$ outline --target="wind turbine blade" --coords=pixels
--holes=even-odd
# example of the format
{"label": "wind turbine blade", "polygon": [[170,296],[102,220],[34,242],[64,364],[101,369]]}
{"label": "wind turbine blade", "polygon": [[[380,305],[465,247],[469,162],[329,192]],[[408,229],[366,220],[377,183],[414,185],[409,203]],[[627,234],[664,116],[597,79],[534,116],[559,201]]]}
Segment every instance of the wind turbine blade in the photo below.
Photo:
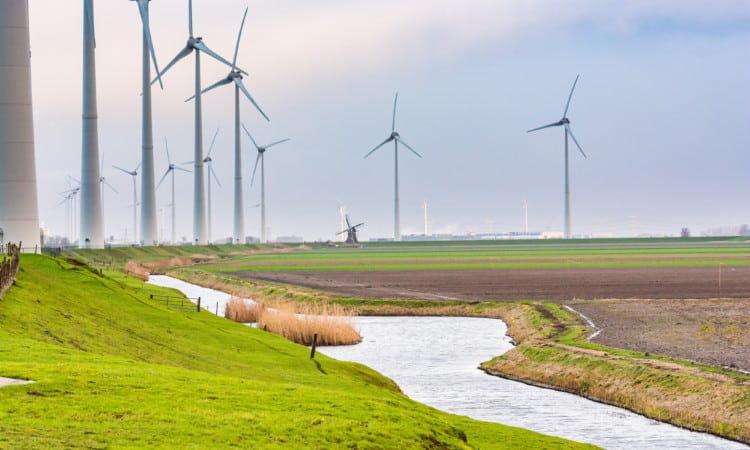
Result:
{"label": "wind turbine blade", "polygon": [[192,0],[189,0],[189,35],[191,38],[194,37],[193,30],[193,21],[192,4]]}
{"label": "wind turbine blade", "polygon": [[527,133],[551,127],[563,125],[559,122],[560,121],[553,123],[535,128],[528,130]]}
{"label": "wind turbine blade", "polygon": [[158,76],[163,76],[164,74],[180,60],[192,53],[193,49],[190,47],[186,46],[177,54],[157,77],[154,78],[151,82],[152,86],[158,80]]}
{"label": "wind turbine blade", "polygon": [[[253,143],[253,144],[256,148],[256,150],[259,150],[260,148],[248,130],[245,126],[244,123],[241,123],[241,125],[244,130]],[[257,161],[256,164],[257,166]]]}
{"label": "wind turbine blade", "polygon": [[397,91],[395,97],[394,102],[393,113],[392,128],[392,132],[396,131],[395,130],[396,110],[397,103],[398,97],[398,93]]}
{"label": "wind turbine blade", "polygon": [[219,187],[221,187],[221,184],[218,177],[213,169],[211,165],[209,165],[209,172],[214,178],[214,179]]}
{"label": "wind turbine blade", "polygon": [[[200,94],[203,94],[220,86],[226,85],[231,83],[232,79],[228,77],[225,78],[202,90]],[[185,102],[187,102],[191,100],[196,96],[194,95],[185,100]]]}
{"label": "wind turbine blade", "polygon": [[187,169],[177,166],[173,166],[173,170],[178,170],[191,173],[191,171]]}
{"label": "wind turbine blade", "polygon": [[114,192],[119,194],[119,192],[108,182],[106,180],[102,179],[102,182]]}
{"label": "wind turbine blade", "polygon": [[127,174],[132,175],[133,175],[133,172],[127,170],[117,166],[113,165],[112,167],[117,169]]}
{"label": "wind turbine blade", "polygon": [[274,142],[265,146],[266,150],[267,149],[275,145],[280,144],[286,142],[290,140],[290,138],[286,138],[279,141]]}
{"label": "wind turbine blade", "polygon": [[93,4],[93,0],[85,0],[84,4],[85,12],[85,16],[86,14],[85,20],[87,21],[91,31],[93,43],[94,48],[96,48],[96,42],[94,22],[93,12],[92,8]]}
{"label": "wind turbine blade", "polygon": [[163,90],[163,85],[160,74],[154,48],[150,30],[149,19],[148,0],[137,0],[138,5],[143,27],[143,31],[148,44],[150,53],[160,86]]}
{"label": "wind turbine blade", "polygon": [[139,162],[135,169],[134,168],[133,172],[137,172],[140,168],[141,167],[141,163]]}
{"label": "wind turbine blade", "polygon": [[568,98],[564,112],[563,117],[566,117],[568,111],[569,105],[571,101],[574,89],[575,89],[579,76],[580,75],[577,75],[574,82]]}
{"label": "wind turbine blade", "polygon": [[168,148],[168,144],[166,136],[165,135],[164,141],[165,139],[165,147],[168,159],[168,163],[169,163],[171,167],[172,164],[170,154]]}
{"label": "wind turbine blade", "polygon": [[218,127],[213,137],[208,151],[206,157],[208,157],[210,156],[216,139],[219,131],[219,129]]}
{"label": "wind turbine blade", "polygon": [[244,84],[240,78],[234,78],[235,83],[239,88],[252,103],[260,113],[266,120],[270,122],[270,120],[266,114],[262,110],[256,102],[252,97],[249,92],[244,85]]}
{"label": "wind turbine blade", "polygon": [[393,137],[389,137],[364,156],[364,158],[366,158],[387,143],[393,140],[394,139]]}
{"label": "wind turbine blade", "polygon": [[399,137],[397,137],[396,140],[400,143],[406,147],[417,156],[421,158],[423,157],[417,152],[409,145]]}
{"label": "wind turbine blade", "polygon": [[200,41],[194,44],[197,49],[220,62],[232,68],[234,67],[231,62],[230,62],[213,51],[208,47],[207,47],[203,41]]}
{"label": "wind turbine blade", "polygon": [[237,59],[240,40],[244,26],[248,10],[248,7],[246,7],[243,17],[240,29],[238,35],[235,47],[234,56],[232,62],[232,69],[236,68],[236,61]]}
{"label": "wind turbine blade", "polygon": [[170,168],[168,169],[167,169],[163,176],[158,183],[156,187],[157,190],[159,186],[160,186],[163,181],[168,175],[171,171],[172,169]]}
{"label": "wind turbine blade", "polygon": [[258,153],[257,155],[253,173],[251,180],[251,186],[253,185],[255,176],[256,175],[257,167],[259,162],[262,157],[262,153]]}
{"label": "wind turbine blade", "polygon": [[195,163],[195,161],[189,161],[180,163],[182,165],[190,165]]}
{"label": "wind turbine blade", "polygon": [[585,158],[587,158],[587,156],[581,147],[574,135],[569,125],[566,124],[565,127],[568,133],[584,157]]}

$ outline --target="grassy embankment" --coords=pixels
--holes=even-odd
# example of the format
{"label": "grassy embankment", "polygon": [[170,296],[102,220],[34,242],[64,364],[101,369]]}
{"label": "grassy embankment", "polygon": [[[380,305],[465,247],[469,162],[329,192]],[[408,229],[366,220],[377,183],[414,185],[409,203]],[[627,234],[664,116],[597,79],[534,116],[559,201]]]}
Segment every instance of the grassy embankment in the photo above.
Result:
{"label": "grassy embankment", "polygon": [[207,314],[177,310],[147,299],[149,292],[167,292],[114,272],[98,275],[92,268],[42,256],[24,255],[16,284],[0,301],[0,376],[36,380],[33,384],[0,388],[0,448],[137,448],[220,448],[225,447],[302,448],[575,448],[574,443],[496,424],[489,424],[441,413],[405,398],[391,381],[360,365],[335,361],[320,354],[311,361],[308,349],[273,335]]}
{"label": "grassy embankment", "polygon": [[511,333],[521,345],[513,351],[486,364],[485,369],[496,374],[568,391],[597,400],[619,405],[656,419],[750,443],[750,377],[734,372],[663,357],[599,346],[585,340],[586,332],[578,318],[556,305],[542,302],[526,303],[457,302],[399,301],[351,299],[301,288],[240,279],[221,273],[246,270],[268,271],[319,270],[396,270],[441,267],[467,267],[466,260],[471,259],[486,268],[488,263],[545,267],[569,263],[571,257],[601,268],[602,263],[621,264],[609,258],[626,259],[634,266],[663,265],[747,264],[747,243],[720,243],[699,241],[643,245],[637,242],[632,245],[606,245],[599,247],[582,244],[499,247],[492,249],[482,247],[453,249],[443,246],[427,250],[408,246],[399,251],[393,246],[362,251],[346,250],[333,254],[326,250],[278,255],[270,254],[252,258],[239,256],[204,266],[181,269],[175,274],[191,281],[249,297],[273,301],[332,302],[344,305],[362,314],[478,315],[504,318],[511,326]]}

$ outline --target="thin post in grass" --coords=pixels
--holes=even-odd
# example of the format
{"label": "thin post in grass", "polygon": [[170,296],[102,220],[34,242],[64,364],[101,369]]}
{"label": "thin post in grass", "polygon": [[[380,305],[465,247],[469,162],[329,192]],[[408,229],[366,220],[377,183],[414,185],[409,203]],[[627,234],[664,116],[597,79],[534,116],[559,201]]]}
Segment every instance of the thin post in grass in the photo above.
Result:
{"label": "thin post in grass", "polygon": [[317,339],[318,335],[317,333],[314,333],[312,343],[310,357],[312,359],[314,359],[315,354],[316,350]]}
{"label": "thin post in grass", "polygon": [[197,312],[200,312],[201,304],[201,297],[198,297],[197,300]]}

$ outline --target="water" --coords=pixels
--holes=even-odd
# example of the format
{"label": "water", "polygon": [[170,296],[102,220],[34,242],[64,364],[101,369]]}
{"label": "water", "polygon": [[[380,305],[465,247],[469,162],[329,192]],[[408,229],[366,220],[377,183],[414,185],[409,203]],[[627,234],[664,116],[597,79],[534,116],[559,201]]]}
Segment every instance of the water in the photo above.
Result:
{"label": "water", "polygon": [[[577,441],[590,443],[609,449],[746,449],[750,447],[706,434],[692,432],[646,418],[622,409],[590,401],[574,395],[536,387],[488,375],[476,368],[479,364],[512,348],[504,322],[492,319],[443,317],[356,317],[355,323],[363,336],[363,342],[355,346],[319,347],[319,351],[336,359],[360,362],[393,379],[410,398],[441,410],[482,420],[516,426]],[[200,297],[213,313],[215,304],[219,304],[220,316],[229,295],[167,277],[153,276],[150,282],[179,289],[191,298]]]}

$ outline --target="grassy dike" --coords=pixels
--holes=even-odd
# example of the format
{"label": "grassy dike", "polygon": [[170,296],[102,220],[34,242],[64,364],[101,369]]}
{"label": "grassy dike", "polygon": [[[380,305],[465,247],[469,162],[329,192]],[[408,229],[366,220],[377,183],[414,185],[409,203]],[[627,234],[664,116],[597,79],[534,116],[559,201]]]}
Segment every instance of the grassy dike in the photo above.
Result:
{"label": "grassy dike", "polygon": [[273,335],[205,313],[179,311],[149,300],[150,292],[166,292],[114,271],[105,271],[103,277],[88,266],[45,256],[23,255],[17,282],[0,301],[0,376],[34,380],[34,384],[0,387],[0,448],[348,448],[575,448],[587,446],[523,430],[442,413],[407,399],[391,381],[362,365],[335,361],[319,354],[311,361],[308,349]]}
{"label": "grassy dike", "polygon": [[519,345],[509,352],[483,364],[482,368],[490,374],[572,393],[594,400],[622,407],[655,419],[693,430],[710,433],[750,444],[750,376],[740,373],[697,363],[597,345],[586,340],[589,331],[577,315],[554,303],[536,302],[470,302],[454,301],[440,302],[413,300],[369,300],[346,298],[309,289],[238,278],[224,274],[204,271],[202,266],[174,268],[169,274],[193,283],[264,301],[330,302],[343,305],[359,315],[441,315],[493,317],[502,319],[509,325],[509,333]]}

